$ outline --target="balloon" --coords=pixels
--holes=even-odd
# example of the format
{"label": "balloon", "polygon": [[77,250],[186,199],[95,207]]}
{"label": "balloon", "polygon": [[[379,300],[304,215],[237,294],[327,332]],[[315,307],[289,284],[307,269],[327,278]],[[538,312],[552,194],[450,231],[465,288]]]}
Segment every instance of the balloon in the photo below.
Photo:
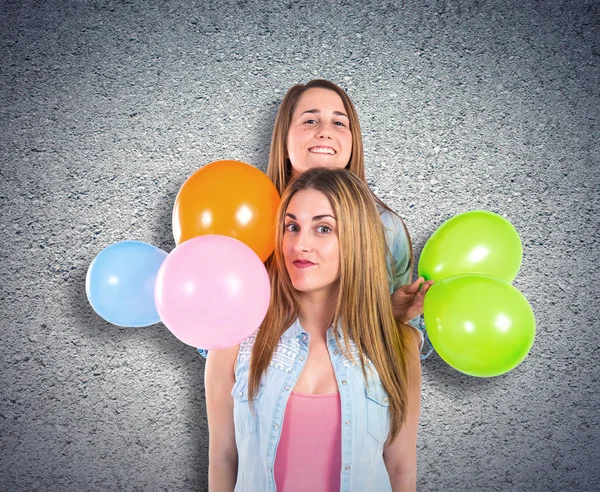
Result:
{"label": "balloon", "polygon": [[466,374],[483,377],[497,376],[511,370],[523,361],[533,344],[535,333],[535,319],[532,310],[525,297],[508,282],[484,275],[464,275],[453,277],[434,283],[427,293],[424,300],[424,317],[429,337],[436,351],[449,365]]}
{"label": "balloon", "polygon": [[103,249],[94,259],[88,269],[86,277],[86,295],[91,305],[98,315],[110,323],[125,327],[140,327],[154,324],[160,321],[154,302],[154,286],[156,277],[160,267],[168,254],[156,247],[146,243],[137,241],[123,241],[111,245]]}
{"label": "balloon", "polygon": [[429,239],[422,250],[418,266],[418,274],[426,279],[438,281],[452,276],[466,274],[479,274],[488,275],[511,282],[519,271],[522,258],[522,245],[518,234],[510,222],[495,213],[480,210],[459,214],[442,224]]}
{"label": "balloon", "polygon": [[223,235],[235,238],[252,248],[264,263],[274,250],[275,217],[280,200],[279,195],[274,185],[262,171],[248,164],[233,160],[223,160],[208,164],[191,175],[182,186],[176,198],[173,211],[173,233],[177,246],[193,237],[209,234]]}
{"label": "balloon", "polygon": [[175,248],[166,259],[159,271],[155,288],[155,301],[161,320],[176,337],[186,344],[207,349],[217,349],[235,345],[257,330],[267,311],[270,299],[270,283],[268,274],[260,258],[247,246],[232,238],[220,235],[205,235],[190,239]]}

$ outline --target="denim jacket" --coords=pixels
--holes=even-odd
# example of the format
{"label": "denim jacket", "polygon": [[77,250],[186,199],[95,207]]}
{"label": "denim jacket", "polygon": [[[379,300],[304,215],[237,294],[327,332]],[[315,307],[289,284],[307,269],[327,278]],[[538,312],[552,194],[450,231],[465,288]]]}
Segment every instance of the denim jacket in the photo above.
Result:
{"label": "denim jacket", "polygon": [[[275,492],[274,463],[282,429],[286,404],[307,359],[310,336],[296,320],[280,338],[269,366],[263,375],[254,402],[254,414],[250,411],[248,399],[248,378],[251,354],[255,336],[251,336],[241,343],[235,372],[236,380],[233,388],[235,436],[238,453],[238,469],[235,492]],[[383,459],[383,447],[389,433],[389,410],[388,397],[371,361],[366,360],[368,383],[366,382],[360,366],[358,351],[354,343],[350,341],[351,352],[355,361],[345,357],[336,344],[333,329],[327,331],[327,346],[340,392],[342,420],[340,490],[344,492],[391,491],[391,485]]]}

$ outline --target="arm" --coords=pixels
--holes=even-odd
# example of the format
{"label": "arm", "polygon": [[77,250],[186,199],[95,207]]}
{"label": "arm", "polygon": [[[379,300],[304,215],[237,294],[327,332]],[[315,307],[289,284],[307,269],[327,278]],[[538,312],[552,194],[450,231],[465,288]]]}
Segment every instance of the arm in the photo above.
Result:
{"label": "arm", "polygon": [[209,433],[209,492],[230,492],[234,490],[237,475],[238,457],[236,445],[233,415],[233,400],[231,393],[235,380],[235,363],[239,350],[239,345],[221,350],[209,350],[205,368],[205,385],[206,403]]}
{"label": "arm", "polygon": [[417,434],[420,411],[421,387],[421,370],[418,346],[420,342],[418,336],[412,328],[401,327],[401,333],[404,337],[408,374],[408,400],[406,420],[396,438],[384,448],[383,457],[390,479],[393,492],[414,492],[416,488],[416,458]]}
{"label": "arm", "polygon": [[410,239],[404,223],[397,215],[382,209],[380,213],[386,236],[386,242],[389,248],[389,254],[386,260],[390,287],[392,304],[395,319],[403,324],[421,315],[423,311],[423,302],[425,294],[433,282],[427,281],[421,277],[411,284],[412,274],[412,249]]}

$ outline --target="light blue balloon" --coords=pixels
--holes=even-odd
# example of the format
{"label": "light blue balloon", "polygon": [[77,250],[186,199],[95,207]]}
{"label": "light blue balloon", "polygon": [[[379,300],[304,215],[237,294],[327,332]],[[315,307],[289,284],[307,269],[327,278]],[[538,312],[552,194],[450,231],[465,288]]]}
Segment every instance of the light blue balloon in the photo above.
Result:
{"label": "light blue balloon", "polygon": [[89,266],[86,278],[86,294],[91,305],[98,315],[110,323],[124,327],[140,327],[152,325],[160,321],[154,301],[154,285],[160,266],[167,256],[166,252],[152,245],[137,241],[123,241],[111,245],[102,250],[95,258]]}

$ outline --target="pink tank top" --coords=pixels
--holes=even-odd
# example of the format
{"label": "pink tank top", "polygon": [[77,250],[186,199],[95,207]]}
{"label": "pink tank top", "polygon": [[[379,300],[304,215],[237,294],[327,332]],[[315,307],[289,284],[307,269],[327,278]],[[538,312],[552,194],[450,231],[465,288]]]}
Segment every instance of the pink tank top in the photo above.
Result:
{"label": "pink tank top", "polygon": [[341,403],[339,393],[316,395],[292,392],[286,406],[282,431],[276,454],[274,474],[278,492],[340,492],[341,455]]}

